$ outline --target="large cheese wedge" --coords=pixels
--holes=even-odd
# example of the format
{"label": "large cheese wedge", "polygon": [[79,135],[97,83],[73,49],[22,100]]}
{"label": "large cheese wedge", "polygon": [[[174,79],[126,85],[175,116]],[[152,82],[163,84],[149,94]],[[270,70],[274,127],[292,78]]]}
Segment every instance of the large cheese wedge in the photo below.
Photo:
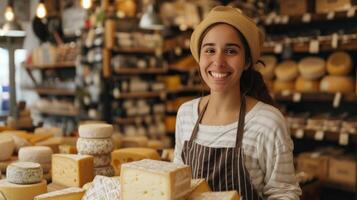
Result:
{"label": "large cheese wedge", "polygon": [[320,85],[320,81],[316,80],[309,80],[304,78],[300,76],[296,81],[295,84],[295,90],[299,92],[308,92],[306,93],[313,92],[318,92],[319,90]]}
{"label": "large cheese wedge", "polygon": [[147,147],[148,145],[148,138],[145,136],[130,136],[122,138],[121,144],[123,148],[128,147]]}
{"label": "large cheese wedge", "polygon": [[147,159],[160,160],[160,157],[158,153],[155,149],[147,148],[125,148],[121,149],[115,150],[111,153],[112,159],[112,166],[114,167],[116,175],[120,175],[120,171],[121,167],[122,164],[134,161],[138,161],[143,159]]}
{"label": "large cheese wedge", "polygon": [[42,194],[47,192],[46,183],[45,179],[40,182],[41,183],[31,184],[22,185],[18,184],[14,184],[9,182],[5,179],[1,180],[0,181],[0,190],[5,196],[7,200],[33,200],[35,196]]}
{"label": "large cheese wedge", "polygon": [[52,183],[51,183],[47,185],[47,191],[50,192],[60,190],[67,188],[69,187],[63,185]]}
{"label": "large cheese wedge", "polygon": [[273,88],[274,92],[287,91],[294,91],[295,89],[295,82],[293,81],[285,81],[275,80],[273,86]]}
{"label": "large cheese wedge", "polygon": [[94,174],[95,176],[100,175],[109,177],[113,177],[115,174],[115,172],[112,166],[110,164],[109,166],[99,167],[95,167],[94,170]]}
{"label": "large cheese wedge", "polygon": [[294,61],[290,60],[286,60],[277,65],[277,66],[275,69],[275,73],[277,80],[284,81],[292,81],[296,79],[298,77],[299,73],[297,65],[298,64]]}
{"label": "large cheese wedge", "polygon": [[41,164],[30,162],[14,162],[7,167],[6,174],[6,178],[10,183],[19,184],[30,184],[37,183],[41,182],[41,181],[43,177],[43,171],[40,165]]}
{"label": "large cheese wedge", "polygon": [[321,58],[317,57],[308,57],[301,59],[298,65],[299,71],[302,77],[303,77],[306,79],[312,80],[316,80],[320,78],[325,74],[326,70],[326,65],[325,61]]}
{"label": "large cheese wedge", "polygon": [[92,181],[94,176],[93,167],[93,157],[89,155],[62,154],[54,154],[52,157],[52,181],[57,184],[64,185],[70,187],[82,187],[86,183]]}
{"label": "large cheese wedge", "polygon": [[197,195],[193,196],[191,196],[188,200],[223,200],[238,200],[240,199],[238,194],[237,191],[228,191],[224,192],[209,192],[201,193]]}
{"label": "large cheese wedge", "polygon": [[346,52],[338,51],[340,52],[335,52],[330,55],[327,60],[327,65],[326,63],[328,73],[331,75],[346,75],[350,73],[352,69],[352,59],[350,55]]}
{"label": "large cheese wedge", "polygon": [[0,134],[0,145],[1,149],[0,154],[0,161],[2,161],[9,160],[11,157],[15,149],[15,145],[14,141],[12,137],[2,136]]}
{"label": "large cheese wedge", "polygon": [[355,82],[353,78],[345,76],[326,76],[321,80],[320,85],[320,90],[324,92],[334,93],[338,92],[345,93],[353,93],[354,91]]}
{"label": "large cheese wedge", "polygon": [[188,194],[190,190],[191,172],[191,168],[186,165],[179,165],[174,163],[145,159],[144,160],[126,163],[121,166],[121,174],[120,178],[121,190],[121,200],[143,199],[148,200],[165,200],[184,199]]}
{"label": "large cheese wedge", "polygon": [[190,190],[189,197],[194,196],[201,193],[207,192],[211,192],[211,189],[208,184],[206,180],[204,179],[192,179],[191,182],[191,186]]}
{"label": "large cheese wedge", "polygon": [[99,139],[98,139],[78,138],[77,143],[77,150],[80,154],[99,155],[104,154],[108,154],[112,151],[114,146],[111,138]]}
{"label": "large cheese wedge", "polygon": [[113,132],[113,126],[110,124],[105,124],[99,123],[101,124],[84,124],[79,126],[79,136],[83,138],[107,138],[112,136]]}
{"label": "large cheese wedge", "polygon": [[32,162],[41,163],[39,164],[46,163],[51,163],[51,157],[53,153],[52,149],[50,147],[44,146],[31,146],[27,147],[21,147],[18,153],[18,157],[19,161]]}
{"label": "large cheese wedge", "polygon": [[35,135],[44,135],[59,136],[63,135],[62,132],[62,128],[58,127],[39,127],[35,129],[34,132]]}
{"label": "large cheese wedge", "polygon": [[34,200],[81,200],[85,192],[85,190],[75,187],[71,187],[64,189],[50,192],[36,196],[35,196]]}
{"label": "large cheese wedge", "polygon": [[264,62],[265,66],[262,64],[256,65],[256,69],[261,73],[264,78],[264,79],[269,80],[273,79],[274,75],[274,70],[277,64],[277,60],[275,56],[271,56],[265,55],[267,56],[263,56],[259,59],[262,60]]}
{"label": "large cheese wedge", "polygon": [[62,137],[53,137],[48,139],[35,143],[36,146],[47,146],[51,148],[54,154],[55,153],[59,153],[59,144],[60,146],[63,142]]}
{"label": "large cheese wedge", "polygon": [[119,179],[120,178],[116,177],[108,178],[110,177],[100,176],[99,175],[94,178],[93,182],[89,185],[89,187],[86,191],[84,196],[83,196],[82,200],[119,200],[120,198],[120,184]]}

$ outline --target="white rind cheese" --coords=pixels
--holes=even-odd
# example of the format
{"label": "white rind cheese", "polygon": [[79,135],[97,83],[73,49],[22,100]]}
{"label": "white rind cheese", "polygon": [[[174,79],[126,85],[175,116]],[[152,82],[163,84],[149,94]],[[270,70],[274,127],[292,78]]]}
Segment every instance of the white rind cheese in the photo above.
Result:
{"label": "white rind cheese", "polygon": [[120,199],[120,182],[118,177],[109,178],[109,177],[102,176],[98,175],[99,176],[95,176],[94,180],[86,191],[84,196],[83,196],[82,200],[116,200]]}
{"label": "white rind cheese", "polygon": [[111,154],[106,154],[102,155],[93,155],[94,159],[94,167],[101,167],[110,165],[111,161]]}
{"label": "white rind cheese", "polygon": [[239,200],[239,196],[237,192],[238,191],[227,191],[225,192],[209,192],[201,193],[197,195],[195,195],[189,198],[188,200]]}
{"label": "white rind cheese", "polygon": [[52,149],[50,147],[44,146],[30,146],[28,147],[23,147],[19,149],[18,155],[19,161],[29,162],[44,163],[51,163],[51,157],[53,153]]}
{"label": "white rind cheese", "polygon": [[11,164],[7,167],[6,174],[6,178],[10,183],[19,184],[30,184],[37,183],[41,182],[41,181],[43,177],[43,172],[42,168],[39,163],[27,162],[16,162]]}
{"label": "white rind cheese", "polygon": [[5,179],[1,180],[0,181],[0,190],[5,196],[7,200],[33,200],[35,196],[42,194],[47,192],[47,185],[45,180],[43,180],[39,183],[33,184],[19,185],[21,184],[14,184],[9,182]]}
{"label": "white rind cheese", "polygon": [[0,135],[0,145],[1,149],[0,154],[0,161],[2,161],[9,160],[11,157],[15,149],[15,144],[13,138],[9,137],[4,137],[6,136],[1,137]]}
{"label": "white rind cheese", "polygon": [[79,200],[83,197],[85,190],[77,187],[70,187],[68,188],[59,190],[39,195],[34,198],[34,200],[62,200],[60,199],[67,200],[77,199]]}
{"label": "white rind cheese", "polygon": [[172,200],[185,198],[190,193],[191,169],[188,165],[179,165],[174,163],[145,159],[144,160],[127,163],[121,166],[121,174],[120,178],[121,186],[121,200],[141,199],[150,200]]}
{"label": "white rind cheese", "polygon": [[94,173],[95,177],[96,175],[100,175],[110,177],[114,176],[115,174],[113,167],[110,164],[109,166],[99,167],[95,167],[94,169]]}
{"label": "white rind cheese", "polygon": [[108,138],[112,136],[113,132],[113,126],[110,124],[84,124],[79,126],[79,136],[82,138]]}
{"label": "white rind cheese", "polygon": [[92,139],[82,138],[78,138],[77,145],[77,149],[78,153],[83,154],[95,155],[108,154],[113,150],[113,143],[111,138],[103,139]]}

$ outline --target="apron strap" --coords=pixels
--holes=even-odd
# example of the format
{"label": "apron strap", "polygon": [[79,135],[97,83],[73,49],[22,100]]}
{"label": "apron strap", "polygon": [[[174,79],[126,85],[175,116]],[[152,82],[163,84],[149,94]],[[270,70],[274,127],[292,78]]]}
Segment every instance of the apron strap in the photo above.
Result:
{"label": "apron strap", "polygon": [[[198,120],[197,120],[193,130],[190,138],[190,142],[194,142],[192,141],[196,138],[198,131],[199,127],[199,123],[200,123],[202,119],[208,105],[209,99],[208,99],[207,103],[205,105],[200,113],[199,112]],[[198,106],[198,110],[201,102],[202,97],[199,101]]]}
{"label": "apron strap", "polygon": [[241,97],[241,103],[239,115],[237,131],[236,138],[236,148],[241,148],[242,144],[244,129],[245,120],[246,108],[246,97],[244,93]]}

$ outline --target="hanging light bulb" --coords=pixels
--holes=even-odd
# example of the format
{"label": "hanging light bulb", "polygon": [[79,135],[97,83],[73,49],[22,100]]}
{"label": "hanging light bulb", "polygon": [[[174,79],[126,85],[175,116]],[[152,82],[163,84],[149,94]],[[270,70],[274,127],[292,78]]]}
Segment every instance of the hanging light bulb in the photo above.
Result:
{"label": "hanging light bulb", "polygon": [[9,22],[14,20],[14,12],[12,7],[11,4],[8,4],[5,9],[5,14],[4,14],[6,21],[10,21]]}
{"label": "hanging light bulb", "polygon": [[83,3],[81,3],[83,8],[87,10],[87,9],[91,8],[92,4],[92,1],[90,0],[82,0],[81,2]]}
{"label": "hanging light bulb", "polygon": [[0,26],[0,37],[6,36],[7,37],[23,37],[25,36],[25,32],[22,30],[21,26],[16,20],[16,19],[13,7],[13,1],[9,0],[7,6],[6,6],[4,15],[5,19],[5,23]]}
{"label": "hanging light bulb", "polygon": [[37,7],[36,11],[36,15],[37,17],[42,19],[42,18],[46,17],[47,12],[46,9],[45,4],[44,6],[43,0],[40,0],[40,1]]}

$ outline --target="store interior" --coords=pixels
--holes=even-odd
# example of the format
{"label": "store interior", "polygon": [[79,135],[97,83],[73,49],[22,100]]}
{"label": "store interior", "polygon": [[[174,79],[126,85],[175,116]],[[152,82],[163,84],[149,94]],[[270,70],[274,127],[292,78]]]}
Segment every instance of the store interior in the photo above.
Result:
{"label": "store interior", "polygon": [[[24,146],[48,146],[56,153],[75,153],[79,125],[87,123],[108,123],[114,126],[113,140],[115,149],[127,147],[142,147],[154,149],[159,153],[162,160],[171,161],[175,142],[175,127],[177,111],[184,102],[207,95],[210,91],[201,79],[196,62],[190,52],[190,36],[194,29],[213,7],[220,5],[230,5],[240,9],[254,20],[265,35],[261,60],[266,64],[254,66],[262,75],[271,95],[286,119],[294,145],[294,164],[304,200],[340,200],[357,199],[357,84],[356,80],[357,72],[357,1],[351,0],[138,0],[1,0],[0,5],[0,93],[0,144],[2,135],[8,134],[25,141]],[[0,168],[4,179],[7,165],[18,159],[17,150],[8,158],[0,160]]]}

